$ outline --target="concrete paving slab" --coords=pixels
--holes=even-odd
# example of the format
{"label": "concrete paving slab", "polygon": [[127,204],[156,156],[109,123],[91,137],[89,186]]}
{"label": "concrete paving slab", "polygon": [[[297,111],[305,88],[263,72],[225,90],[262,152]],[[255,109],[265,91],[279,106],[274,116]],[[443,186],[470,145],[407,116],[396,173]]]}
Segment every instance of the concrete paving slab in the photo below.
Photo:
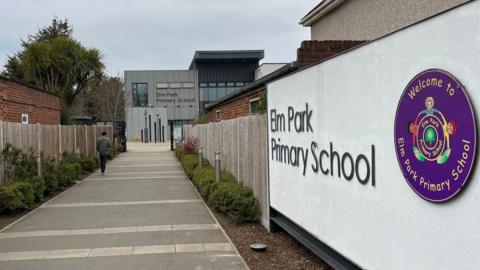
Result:
{"label": "concrete paving slab", "polygon": [[223,270],[244,270],[245,268],[239,256],[232,253],[221,253],[223,254],[215,253],[176,253],[173,257],[172,255],[168,268],[170,270],[202,269]]}
{"label": "concrete paving slab", "polygon": [[196,244],[175,244],[175,252],[178,253],[189,253],[204,252],[205,250],[203,244],[198,244],[198,243]]}
{"label": "concrete paving slab", "polygon": [[49,250],[46,254],[44,258],[45,259],[49,259],[68,258],[75,258],[86,257],[90,254],[90,249],[64,249],[62,250]]}
{"label": "concrete paving slab", "polygon": [[155,171],[161,170],[164,171],[177,171],[182,169],[183,168],[179,165],[171,165],[159,166],[139,167],[126,167],[124,166],[114,167],[107,165],[105,175],[107,176],[111,173],[113,174],[117,173],[128,172],[140,172],[156,170]]}
{"label": "concrete paving slab", "polygon": [[229,241],[220,230],[202,231],[163,231],[141,232],[128,232],[120,233],[81,235],[47,236],[12,238],[8,238],[0,240],[0,252],[13,252],[37,250],[72,249],[91,248],[117,247],[134,246],[157,245],[199,243],[223,243]]}
{"label": "concrete paving slab", "polygon": [[22,252],[10,252],[4,253],[1,259],[5,261],[22,260],[33,260],[42,259],[47,255],[47,251],[26,251]]}
{"label": "concrete paving slab", "polygon": [[204,243],[204,248],[206,252],[215,252],[220,251],[227,252],[234,251],[234,249],[230,243]]}
{"label": "concrete paving slab", "polygon": [[92,257],[111,256],[124,256],[131,255],[133,250],[133,247],[110,247],[106,248],[95,248],[90,251],[89,256]]}
{"label": "concrete paving slab", "polygon": [[150,246],[135,246],[133,250],[133,254],[135,255],[146,254],[152,254],[171,253],[175,253],[175,249],[174,245],[152,245]]}
{"label": "concrete paving slab", "polygon": [[80,269],[176,269],[248,269],[239,255],[197,194],[191,185],[178,162],[165,144],[154,146],[147,144],[133,145],[133,151],[122,154],[115,160],[107,164],[107,176],[101,176],[97,172],[78,185],[54,199],[48,206],[37,210],[0,233],[0,269],[33,269],[37,270]]}
{"label": "concrete paving slab", "polygon": [[158,231],[171,231],[172,229],[172,225],[170,224],[166,225],[161,225],[143,226],[138,226],[137,231],[137,232],[141,232]]}
{"label": "concrete paving slab", "polygon": [[40,208],[61,208],[84,207],[88,207],[109,206],[113,206],[136,205],[159,204],[169,204],[192,203],[199,203],[202,201],[198,199],[191,199],[187,200],[163,200],[141,201],[126,201],[114,202],[116,201],[110,202],[96,202],[74,203],[48,203]]}
{"label": "concrete paving slab", "polygon": [[157,204],[135,205],[111,206],[88,207],[66,208],[43,208],[38,210],[32,214],[26,219],[22,220],[6,230],[7,232],[22,231],[86,229],[94,228],[117,227],[158,225],[179,224],[210,224],[215,222],[206,209],[201,203],[183,203],[181,204]]}
{"label": "concrete paving slab", "polygon": [[103,270],[107,269],[116,270],[130,270],[134,269],[143,270],[167,270],[171,260],[171,257],[176,254],[168,253],[164,254],[145,255],[127,256],[97,257],[73,258],[65,259],[43,260],[13,261],[6,261],[0,262],[0,269],[5,270],[76,270]]}

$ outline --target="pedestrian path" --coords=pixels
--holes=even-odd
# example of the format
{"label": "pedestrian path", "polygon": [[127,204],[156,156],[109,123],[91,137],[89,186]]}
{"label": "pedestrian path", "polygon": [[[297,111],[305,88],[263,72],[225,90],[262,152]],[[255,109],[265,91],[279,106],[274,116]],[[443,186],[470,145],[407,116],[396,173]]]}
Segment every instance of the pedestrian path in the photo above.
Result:
{"label": "pedestrian path", "polygon": [[63,269],[114,269],[118,270],[129,269],[248,269],[242,259],[217,222],[196,192],[172,153],[166,145],[133,144],[128,145],[130,151],[122,154],[107,165],[106,175],[102,176],[97,172],[0,232],[0,270],[15,269],[50,270]]}

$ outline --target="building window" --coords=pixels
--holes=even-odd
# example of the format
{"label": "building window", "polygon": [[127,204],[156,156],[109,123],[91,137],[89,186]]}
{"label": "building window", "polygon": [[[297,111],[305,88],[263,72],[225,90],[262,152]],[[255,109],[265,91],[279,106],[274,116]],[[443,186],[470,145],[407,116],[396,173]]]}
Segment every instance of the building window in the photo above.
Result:
{"label": "building window", "polygon": [[259,113],[258,106],[259,98],[256,98],[249,101],[249,113],[252,114],[257,114]]}
{"label": "building window", "polygon": [[218,110],[216,112],[216,121],[221,121],[221,112],[222,111]]}
{"label": "building window", "polygon": [[143,107],[147,106],[148,102],[148,84],[146,83],[133,83],[132,86],[133,106],[134,107]]}

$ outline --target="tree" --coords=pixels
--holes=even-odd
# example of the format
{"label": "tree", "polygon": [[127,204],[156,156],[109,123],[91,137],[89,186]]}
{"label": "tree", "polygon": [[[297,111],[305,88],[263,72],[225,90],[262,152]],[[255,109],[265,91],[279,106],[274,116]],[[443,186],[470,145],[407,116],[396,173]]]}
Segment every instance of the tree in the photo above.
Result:
{"label": "tree", "polygon": [[23,72],[21,71],[20,64],[23,53],[28,46],[34,43],[42,41],[47,41],[59,37],[65,37],[72,38],[73,28],[68,22],[68,20],[64,20],[53,17],[51,25],[47,26],[43,28],[39,29],[37,33],[33,35],[28,35],[27,40],[21,40],[22,49],[12,55],[8,56],[7,61],[2,72],[2,75],[14,79],[24,80]]}
{"label": "tree", "polygon": [[68,123],[71,113],[71,109],[77,96],[86,89],[89,83],[102,77],[104,66],[101,53],[98,49],[85,47],[71,36],[73,29],[69,24],[67,20],[60,20],[54,18],[51,25],[41,29],[34,35],[29,35],[27,41],[22,41],[22,49],[13,56],[10,56],[3,72],[3,74],[11,78],[23,80],[31,83],[39,87],[47,90],[60,96],[62,100],[62,124]]}
{"label": "tree", "polygon": [[123,87],[123,79],[120,77],[114,77],[104,76],[101,81],[92,84],[82,96],[82,109],[83,113],[96,116],[98,120],[125,121],[125,103]]}

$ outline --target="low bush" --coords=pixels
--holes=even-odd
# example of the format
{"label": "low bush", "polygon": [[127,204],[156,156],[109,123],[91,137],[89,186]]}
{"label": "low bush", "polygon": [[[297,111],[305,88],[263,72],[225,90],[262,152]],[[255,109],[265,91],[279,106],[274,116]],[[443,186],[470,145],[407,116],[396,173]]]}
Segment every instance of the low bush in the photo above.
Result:
{"label": "low bush", "polygon": [[192,178],[194,169],[198,166],[198,156],[195,154],[183,154],[181,158],[181,164],[185,172],[189,178]]}
{"label": "low bush", "polygon": [[64,152],[61,159],[62,163],[77,163],[81,161],[82,159],[78,154],[74,153]]}
{"label": "low bush", "polygon": [[34,195],[35,201],[42,201],[47,188],[45,180],[42,176],[33,176],[35,177],[28,178],[24,180],[23,181],[31,184],[34,190]]}
{"label": "low bush", "polygon": [[45,194],[49,195],[54,193],[53,192],[59,189],[59,181],[56,173],[54,172],[44,172],[43,175],[46,187]]}
{"label": "low bush", "polygon": [[182,147],[178,147],[178,145],[175,149],[175,155],[178,160],[181,160],[182,154],[183,156],[183,149]]}
{"label": "low bush", "polygon": [[79,176],[79,171],[77,168],[76,163],[64,163],[66,164],[61,164],[58,168],[58,172],[57,177],[59,186],[64,187],[70,186],[74,181],[78,180]]}
{"label": "low bush", "polygon": [[19,210],[26,210],[32,208],[34,204],[35,195],[33,186],[29,182],[18,181],[0,185],[0,212],[15,212]]}
{"label": "low bush", "polygon": [[80,160],[79,164],[80,162],[81,169],[83,172],[84,173],[91,173],[95,171],[98,168],[99,164],[98,158],[95,156],[91,156],[84,159]]}
{"label": "low bush", "polygon": [[247,222],[254,222],[258,220],[259,211],[255,197],[250,189],[236,182],[221,180],[216,187],[209,195],[209,203],[217,210],[226,214],[231,217],[233,222],[236,224]]}
{"label": "low bush", "polygon": [[209,196],[214,189],[216,189],[217,183],[215,180],[215,172],[213,167],[209,166],[201,166],[203,167],[199,167],[194,170],[192,180],[201,195],[208,201]]}
{"label": "low bush", "polygon": [[183,149],[183,151],[187,154],[194,154],[197,149],[199,145],[199,141],[198,138],[191,136],[189,137],[188,137],[184,144]]}
{"label": "low bush", "polygon": [[16,181],[20,179],[23,179],[37,175],[36,157],[33,152],[33,150],[31,150],[26,153],[22,152],[22,150],[12,145],[7,143],[1,154],[3,159],[4,167],[4,173],[5,177],[11,181]]}
{"label": "low bush", "polygon": [[252,192],[249,188],[242,185],[237,182],[232,174],[222,171],[219,183],[215,179],[215,169],[208,165],[195,168],[193,172],[192,180],[199,192],[214,209],[226,214],[231,218],[233,223],[238,224],[245,222],[254,222],[258,220],[259,212],[257,202]]}

